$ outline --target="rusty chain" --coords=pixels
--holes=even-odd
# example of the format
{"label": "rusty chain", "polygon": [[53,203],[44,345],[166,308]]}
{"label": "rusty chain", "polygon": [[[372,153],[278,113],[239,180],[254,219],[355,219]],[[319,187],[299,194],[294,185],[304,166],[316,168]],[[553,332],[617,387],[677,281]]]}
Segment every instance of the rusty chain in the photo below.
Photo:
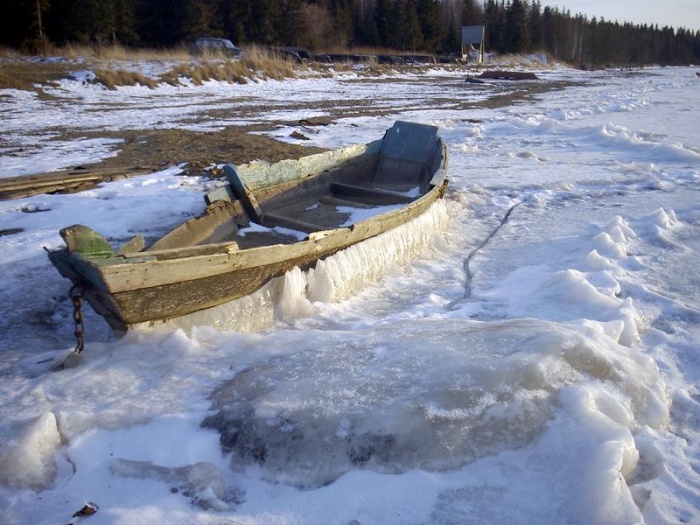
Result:
{"label": "rusty chain", "polygon": [[73,316],[75,327],[76,346],[73,353],[79,354],[84,350],[84,335],[83,314],[82,307],[83,291],[81,287],[75,284],[70,291],[70,296],[74,306]]}

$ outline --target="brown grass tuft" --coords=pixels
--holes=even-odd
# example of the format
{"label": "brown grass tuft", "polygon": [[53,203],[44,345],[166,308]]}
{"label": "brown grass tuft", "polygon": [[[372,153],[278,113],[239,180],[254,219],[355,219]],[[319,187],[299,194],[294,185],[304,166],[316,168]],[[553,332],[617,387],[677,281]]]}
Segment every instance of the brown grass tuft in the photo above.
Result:
{"label": "brown grass tuft", "polygon": [[297,65],[294,61],[271,50],[257,46],[250,46],[245,49],[245,53],[242,62],[248,69],[258,76],[278,80],[294,77]]}
{"label": "brown grass tuft", "polygon": [[[213,59],[192,57],[184,46],[171,50],[134,50],[119,45],[99,46],[80,46],[71,44],[59,48],[50,46],[45,52],[52,57],[61,57],[62,60],[44,60],[19,54],[13,51],[0,49],[0,88],[32,89],[36,84],[42,84],[64,78],[76,67],[76,61],[80,61],[80,68],[94,70],[96,81],[111,89],[121,86],[143,85],[152,88],[163,82],[175,86],[187,78],[197,86],[208,80],[245,84],[252,79],[268,79],[281,80],[294,77],[304,70],[323,76],[331,75],[329,64],[314,64],[298,63],[288,56],[269,49],[254,45],[245,47],[243,58],[239,60],[220,58]],[[159,61],[171,69],[156,78],[150,78],[138,72],[138,63]],[[357,72],[366,76],[389,73],[392,69],[375,63],[367,63]],[[335,71],[352,70],[355,65],[335,63],[331,69]],[[374,53],[378,50],[354,50]]]}
{"label": "brown grass tuft", "polygon": [[21,54],[17,51],[13,49],[5,47],[0,46],[0,58],[17,58],[21,56]]}
{"label": "brown grass tuft", "polygon": [[101,83],[109,89],[114,90],[118,86],[128,86],[141,85],[146,86],[152,89],[157,86],[157,82],[139,73],[122,69],[95,69],[96,82]]}
{"label": "brown grass tuft", "polygon": [[25,59],[14,59],[14,57],[0,59],[0,89],[20,89],[29,90],[33,89],[35,85],[56,81],[66,77],[70,72],[71,66],[65,62],[43,61],[28,61]]}
{"label": "brown grass tuft", "polygon": [[225,61],[209,61],[179,64],[159,77],[158,81],[167,83],[173,85],[177,85],[181,83],[181,79],[186,78],[196,85],[200,85],[207,80],[213,80],[239,83],[243,84],[248,82],[246,78],[250,76],[244,65],[237,61],[233,60],[227,60]]}
{"label": "brown grass tuft", "polygon": [[96,59],[109,62],[170,61],[187,59],[189,55],[187,48],[182,46],[167,50],[143,49],[131,49],[117,44],[102,46],[93,46],[69,44],[65,46],[52,49],[50,53],[74,60],[79,58],[86,59]]}
{"label": "brown grass tuft", "polygon": [[254,46],[245,49],[243,58],[239,60],[231,59],[209,59],[203,58],[176,65],[169,71],[159,77],[159,82],[164,82],[176,86],[182,78],[188,78],[194,85],[199,85],[208,80],[212,80],[244,84],[254,78],[260,78],[281,80],[285,78],[293,78],[296,74],[296,69],[301,66],[288,59],[268,50]]}

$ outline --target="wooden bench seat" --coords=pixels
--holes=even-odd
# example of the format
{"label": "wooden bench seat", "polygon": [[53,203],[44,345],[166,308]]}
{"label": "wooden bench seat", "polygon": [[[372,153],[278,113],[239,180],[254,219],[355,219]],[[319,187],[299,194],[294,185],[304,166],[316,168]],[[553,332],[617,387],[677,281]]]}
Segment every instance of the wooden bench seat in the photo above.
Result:
{"label": "wooden bench seat", "polygon": [[374,206],[372,204],[364,203],[349,199],[345,199],[333,196],[325,196],[320,199],[320,202],[323,204],[335,206],[342,206],[360,208],[366,209],[371,208]]}
{"label": "wooden bench seat", "polygon": [[335,197],[348,200],[355,200],[364,203],[378,205],[405,204],[412,202],[414,198],[403,194],[382,189],[351,185],[343,183],[335,182],[331,184],[331,189]]}
{"label": "wooden bench seat", "polygon": [[317,224],[314,224],[287,216],[276,213],[265,212],[262,217],[261,223],[268,227],[275,227],[275,226],[287,228],[308,233],[329,229],[325,227]]}

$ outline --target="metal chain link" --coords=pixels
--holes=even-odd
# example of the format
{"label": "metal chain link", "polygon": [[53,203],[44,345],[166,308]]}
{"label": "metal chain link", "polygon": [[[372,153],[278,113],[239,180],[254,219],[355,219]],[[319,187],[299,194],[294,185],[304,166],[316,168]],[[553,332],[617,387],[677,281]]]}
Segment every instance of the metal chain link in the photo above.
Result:
{"label": "metal chain link", "polygon": [[70,296],[74,306],[73,316],[75,327],[76,346],[73,353],[79,354],[84,350],[84,331],[83,318],[82,305],[83,291],[81,287],[75,284],[70,291]]}

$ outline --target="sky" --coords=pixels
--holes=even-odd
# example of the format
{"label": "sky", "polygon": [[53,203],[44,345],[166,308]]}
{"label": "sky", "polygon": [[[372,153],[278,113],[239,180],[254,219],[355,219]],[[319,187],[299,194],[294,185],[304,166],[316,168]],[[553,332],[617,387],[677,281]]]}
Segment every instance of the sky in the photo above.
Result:
{"label": "sky", "polygon": [[671,26],[675,28],[683,27],[694,31],[700,31],[700,2],[696,0],[667,0],[663,1],[655,0],[570,0],[548,1],[542,1],[542,6],[557,7],[562,10],[568,9],[572,14],[582,13],[589,18],[604,18],[609,21],[630,22],[637,24],[657,24],[661,27],[666,26]]}

